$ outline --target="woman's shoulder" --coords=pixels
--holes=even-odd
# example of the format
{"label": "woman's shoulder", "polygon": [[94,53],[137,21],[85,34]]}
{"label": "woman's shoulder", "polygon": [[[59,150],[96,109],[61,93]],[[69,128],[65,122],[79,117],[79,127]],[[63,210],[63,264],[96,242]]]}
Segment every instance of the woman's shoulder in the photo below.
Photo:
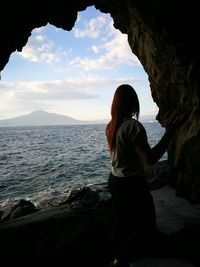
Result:
{"label": "woman's shoulder", "polygon": [[134,118],[130,118],[126,120],[125,123],[126,125],[132,127],[136,127],[140,129],[144,129],[144,127],[142,123],[138,120],[137,120]]}
{"label": "woman's shoulder", "polygon": [[133,118],[129,118],[129,119],[124,120],[122,124],[121,130],[130,133],[128,134],[132,133],[136,134],[140,132],[142,130],[146,131],[145,130],[145,129],[142,123],[139,121]]}

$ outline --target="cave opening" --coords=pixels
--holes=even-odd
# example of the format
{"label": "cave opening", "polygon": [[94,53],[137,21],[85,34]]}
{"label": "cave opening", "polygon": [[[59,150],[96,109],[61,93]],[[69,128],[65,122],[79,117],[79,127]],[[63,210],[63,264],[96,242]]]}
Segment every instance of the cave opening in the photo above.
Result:
{"label": "cave opening", "polygon": [[[127,35],[120,32],[113,27],[113,21],[110,15],[102,13],[93,7],[89,7],[84,11],[80,12],[75,25],[71,31],[67,32],[50,24],[34,30],[22,52],[16,52],[11,55],[9,62],[2,72],[1,86],[3,94],[1,98],[1,118],[17,117],[27,115],[38,115],[43,118],[43,124],[46,118],[42,111],[52,114],[65,115],[76,119],[78,124],[85,123],[82,133],[86,140],[81,139],[75,134],[78,126],[70,125],[74,136],[78,138],[79,149],[75,148],[76,152],[68,147],[62,151],[60,157],[53,149],[46,146],[49,141],[56,146],[58,150],[62,150],[61,142],[69,142],[73,148],[70,137],[65,130],[65,136],[60,126],[55,134],[60,135],[57,141],[51,139],[56,123],[51,121],[52,127],[49,133],[46,126],[40,134],[41,124],[35,123],[36,129],[31,125],[30,120],[22,123],[22,128],[13,128],[11,135],[6,128],[8,138],[9,145],[11,152],[5,150],[2,155],[6,164],[6,154],[10,153],[11,160],[6,169],[14,171],[8,172],[12,175],[13,184],[3,197],[7,204],[10,200],[9,193],[15,198],[21,191],[21,197],[26,196],[25,191],[29,190],[28,198],[37,202],[39,198],[43,199],[52,198],[59,193],[55,187],[66,187],[64,180],[68,176],[68,191],[72,189],[71,181],[75,176],[77,181],[76,187],[80,187],[82,178],[82,185],[91,183],[94,176],[98,182],[107,180],[108,163],[107,147],[104,134],[105,126],[109,119],[110,113],[110,106],[114,90],[121,83],[131,83],[135,88],[141,102],[141,114],[144,120],[154,120],[157,107],[151,97],[147,75],[137,57],[133,55],[127,41]],[[94,171],[91,167],[99,160],[93,158],[87,148],[89,146],[94,148],[93,155],[100,153],[106,161],[101,161]],[[36,171],[33,176],[41,178],[37,186],[27,178],[31,168]],[[26,190],[18,189],[21,187],[20,180]],[[29,157],[34,165],[30,168]],[[84,167],[88,169],[87,174],[83,172]],[[32,126],[31,132],[25,127]],[[70,170],[70,175],[66,173],[65,169]],[[19,181],[14,186],[16,177]],[[20,126],[11,124],[6,126]],[[18,153],[21,160],[16,157]],[[32,188],[37,188],[36,193]],[[156,129],[160,130],[158,124]],[[70,151],[69,156],[66,150]],[[9,176],[5,171],[4,175]],[[99,125],[91,128],[95,124]],[[99,152],[94,151],[98,148]],[[20,137],[16,138],[19,133]],[[67,163],[59,164],[66,161]]]}
{"label": "cave opening", "polygon": [[[136,56],[132,53],[127,40],[127,34],[123,34],[113,26],[113,21],[110,15],[102,13],[92,6],[87,8],[85,11],[80,11],[76,22],[72,30],[67,32],[48,23],[47,26],[43,26],[34,30],[28,40],[27,44],[23,47],[22,52],[16,52],[11,54],[9,62],[2,72],[1,88],[4,89],[2,94],[0,111],[1,119],[5,119],[29,113],[35,110],[44,110],[74,117],[81,120],[108,119],[110,116],[110,104],[113,92],[120,83],[129,83],[133,85],[137,92],[141,105],[141,116],[146,115],[151,115],[155,116],[158,110],[157,105],[153,102],[149,86],[148,77],[142,65]],[[89,104],[82,100],[90,99]]]}

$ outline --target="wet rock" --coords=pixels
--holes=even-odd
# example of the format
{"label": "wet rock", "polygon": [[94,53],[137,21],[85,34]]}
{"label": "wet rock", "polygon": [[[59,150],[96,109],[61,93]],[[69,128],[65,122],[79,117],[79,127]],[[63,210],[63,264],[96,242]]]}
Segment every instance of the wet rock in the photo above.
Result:
{"label": "wet rock", "polygon": [[17,203],[10,207],[6,209],[3,213],[1,217],[1,222],[7,221],[7,220],[23,216],[33,213],[37,212],[38,210],[32,202],[22,199],[17,202]]}
{"label": "wet rock", "polygon": [[69,197],[60,203],[60,206],[66,204],[70,204],[71,209],[91,208],[105,207],[109,207],[110,205],[110,200],[111,196],[109,192],[103,187],[97,186],[95,189],[95,186],[90,187],[85,187],[78,189],[74,190],[70,193]]}

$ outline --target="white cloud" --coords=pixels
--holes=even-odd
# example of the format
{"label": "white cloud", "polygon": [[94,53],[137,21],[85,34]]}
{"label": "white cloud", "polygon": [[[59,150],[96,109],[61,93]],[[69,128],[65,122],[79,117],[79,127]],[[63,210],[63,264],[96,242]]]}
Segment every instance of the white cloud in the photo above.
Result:
{"label": "white cloud", "polygon": [[93,45],[91,48],[94,53],[98,53],[99,51],[99,50],[97,46]]}
{"label": "white cloud", "polygon": [[75,35],[77,37],[91,37],[91,35],[96,38],[96,37],[100,37],[100,32],[102,38],[99,38],[99,44],[92,45],[90,49],[94,52],[95,56],[91,57],[86,56],[82,58],[78,56],[71,60],[70,63],[72,66],[80,68],[86,71],[99,70],[110,70],[115,69],[123,65],[142,65],[138,59],[132,52],[127,39],[127,35],[122,33],[114,28],[112,19],[106,15],[102,15],[94,19],[89,20],[87,23],[85,21],[85,26],[83,30],[78,29],[74,29]]}
{"label": "white cloud", "polygon": [[42,35],[36,35],[35,38],[36,41],[39,42],[43,42],[44,40],[44,36]]}
{"label": "white cloud", "polygon": [[70,60],[70,64],[74,66],[74,67],[78,67],[86,71],[97,70],[110,70],[114,67],[112,63],[111,65],[112,62],[108,61],[109,60],[105,57],[107,56],[102,56],[96,59],[91,59],[87,58],[87,57],[82,59],[79,57],[77,57],[71,61]]}
{"label": "white cloud", "polygon": [[87,89],[87,83],[90,88],[91,81],[89,80],[84,81],[80,79],[74,80],[68,80],[64,81],[57,81],[31,82],[9,83],[3,82],[1,88],[6,90],[2,90],[1,95],[1,102],[5,100],[18,100],[22,101],[22,100],[26,101],[39,100],[48,100],[79,99],[84,99],[96,97],[98,96],[89,92],[83,88]]}
{"label": "white cloud", "polygon": [[26,45],[23,49],[22,52],[19,52],[19,55],[23,56],[22,57],[31,61],[38,62],[39,60],[39,55],[36,49],[30,45]]}
{"label": "white cloud", "polygon": [[41,26],[43,27],[36,28],[35,27],[34,32],[39,33],[43,32],[44,31],[46,26]]}
{"label": "white cloud", "polygon": [[0,102],[6,99],[14,100],[13,99],[22,101],[23,100],[27,101],[34,100],[43,100],[41,99],[50,100],[60,100],[67,99],[65,100],[76,99],[85,99],[96,98],[100,95],[94,91],[105,86],[113,87],[114,85],[127,82],[131,83],[137,81],[137,78],[127,78],[113,79],[105,77],[91,76],[87,76],[82,78],[77,78],[64,80],[46,81],[23,82],[15,83],[2,82],[0,94],[1,98]]}
{"label": "white cloud", "polygon": [[60,61],[59,57],[55,54],[51,53],[42,53],[40,57],[41,59],[42,60],[48,63],[51,63],[53,61]]}
{"label": "white cloud", "polygon": [[[95,18],[91,19],[88,21],[82,21],[82,22],[84,25],[83,29],[78,28],[78,27],[73,30],[75,38],[82,38],[87,37],[94,38],[94,39],[98,38],[101,32],[104,27],[108,22],[108,21],[105,15],[102,15]],[[81,20],[82,19],[79,19],[79,23]]]}
{"label": "white cloud", "polygon": [[132,52],[128,44],[127,39],[127,35],[123,34],[122,34],[118,31],[116,31],[114,36],[110,41],[98,46],[92,46],[91,49],[97,54],[98,52],[99,57],[97,58],[92,58],[92,59],[87,57],[83,58],[77,57],[70,61],[70,64],[74,66],[74,67],[78,67],[86,71],[99,70],[110,70],[115,69],[123,65],[141,65],[140,61],[138,59]]}
{"label": "white cloud", "polygon": [[[18,52],[18,56],[19,55],[28,60],[35,62],[47,62],[45,63],[59,62],[63,56],[66,56],[67,52],[63,51],[61,47],[56,47],[54,43],[52,41],[48,40],[46,36],[41,34],[38,34],[39,28],[33,31],[31,38],[29,38],[28,42],[21,52]],[[42,31],[44,31],[43,27],[42,26]]]}
{"label": "white cloud", "polygon": [[117,29],[116,31],[113,39],[103,45],[106,51],[106,57],[111,61],[116,61],[118,65],[119,64],[126,64],[137,65],[141,65],[141,64],[138,59],[132,52],[128,43],[127,39],[127,35],[125,34],[120,33]]}
{"label": "white cloud", "polygon": [[34,48],[34,49],[39,51],[40,52],[47,52],[51,51],[54,47],[55,46],[52,41],[47,41],[49,42],[44,43],[45,39],[43,37],[43,43],[39,46],[37,46],[37,43]]}

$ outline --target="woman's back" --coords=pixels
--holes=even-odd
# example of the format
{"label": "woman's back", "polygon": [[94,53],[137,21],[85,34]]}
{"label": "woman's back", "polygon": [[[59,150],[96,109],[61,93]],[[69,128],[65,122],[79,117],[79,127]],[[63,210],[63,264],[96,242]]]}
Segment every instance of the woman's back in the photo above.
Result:
{"label": "woman's back", "polygon": [[117,131],[116,136],[115,146],[113,150],[111,152],[111,157],[112,167],[111,171],[113,175],[120,177],[125,177],[135,175],[142,175],[144,174],[142,162],[134,148],[134,143],[137,136],[140,131],[145,131],[143,125],[138,121],[132,118],[125,118],[121,123]]}

